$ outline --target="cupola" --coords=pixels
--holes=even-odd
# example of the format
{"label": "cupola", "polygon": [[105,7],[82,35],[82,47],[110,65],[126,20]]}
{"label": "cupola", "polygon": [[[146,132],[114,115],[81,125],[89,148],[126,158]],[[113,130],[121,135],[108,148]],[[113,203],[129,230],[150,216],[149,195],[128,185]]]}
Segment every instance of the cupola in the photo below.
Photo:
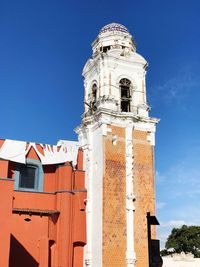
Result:
{"label": "cupola", "polygon": [[118,23],[110,23],[102,28],[99,32],[98,36],[92,44],[93,52],[93,56],[94,56],[101,52],[107,52],[108,50],[115,49],[124,49],[126,48],[131,50],[132,51],[136,51],[136,47],[132,35],[131,35],[126,27]]}

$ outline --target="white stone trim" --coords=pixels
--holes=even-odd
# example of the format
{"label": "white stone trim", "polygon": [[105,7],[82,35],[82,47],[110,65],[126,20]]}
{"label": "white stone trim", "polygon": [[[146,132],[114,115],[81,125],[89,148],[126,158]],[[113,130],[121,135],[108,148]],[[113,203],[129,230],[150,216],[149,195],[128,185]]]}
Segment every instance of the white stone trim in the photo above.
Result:
{"label": "white stone trim", "polygon": [[126,142],[126,211],[127,231],[127,246],[126,255],[127,267],[131,267],[135,266],[136,256],[135,257],[134,242],[134,212],[135,208],[133,202],[135,200],[133,184],[133,142],[132,138],[133,128],[133,124],[129,124],[126,128],[125,136]]}
{"label": "white stone trim", "polygon": [[153,130],[152,132],[148,132],[147,139],[153,147],[154,145],[155,147],[155,133]]}
{"label": "white stone trim", "polygon": [[85,266],[90,267],[96,266],[101,267],[102,265],[102,197],[103,187],[102,189],[103,175],[103,136],[107,134],[107,126],[98,122],[93,123],[84,127],[83,125],[77,129],[79,136],[80,142],[84,152],[85,179],[86,183],[87,193],[86,217],[87,225],[86,227],[87,231],[87,244],[84,250],[84,258]]}
{"label": "white stone trim", "polygon": [[92,163],[93,161],[92,156],[91,141],[92,143],[91,137],[92,139],[90,130],[87,130],[84,142],[85,143],[83,148],[84,152],[85,173],[85,179],[87,191],[86,213],[86,221],[87,241],[87,246],[86,244],[84,259],[85,257],[85,266],[89,267],[92,266],[92,194],[91,196],[92,190]]}

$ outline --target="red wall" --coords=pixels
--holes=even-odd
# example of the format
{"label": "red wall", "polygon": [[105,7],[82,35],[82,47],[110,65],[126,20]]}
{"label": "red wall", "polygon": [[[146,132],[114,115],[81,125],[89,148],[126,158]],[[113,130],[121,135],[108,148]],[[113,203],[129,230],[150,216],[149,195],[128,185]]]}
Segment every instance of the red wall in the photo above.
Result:
{"label": "red wall", "polygon": [[[24,266],[31,267],[78,267],[83,266],[83,249],[86,242],[86,230],[85,207],[86,191],[84,187],[84,172],[82,168],[83,154],[79,149],[77,166],[74,170],[70,162],[64,164],[50,165],[43,166],[44,176],[44,192],[32,192],[14,191],[14,180],[9,178],[14,178],[15,167],[15,163],[4,160],[0,160],[0,178],[5,178],[0,180],[0,251],[0,266],[5,267],[20,267]],[[38,159],[37,155],[32,147],[28,155],[29,158]]]}
{"label": "red wall", "polygon": [[3,266],[7,267],[8,265],[9,258],[10,242],[10,237],[12,222],[12,201],[13,193],[14,181],[6,179],[5,180],[1,179],[0,182],[0,266],[5,267]]}

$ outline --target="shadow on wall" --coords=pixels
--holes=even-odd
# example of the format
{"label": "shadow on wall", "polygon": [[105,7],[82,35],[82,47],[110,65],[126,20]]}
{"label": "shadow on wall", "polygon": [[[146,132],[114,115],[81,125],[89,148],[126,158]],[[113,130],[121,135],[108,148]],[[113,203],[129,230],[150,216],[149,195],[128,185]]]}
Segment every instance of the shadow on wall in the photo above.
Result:
{"label": "shadow on wall", "polygon": [[11,235],[10,244],[10,248],[9,263],[9,267],[20,267],[24,266],[31,267],[38,267],[39,265],[38,263],[29,253],[20,243],[13,235]]}

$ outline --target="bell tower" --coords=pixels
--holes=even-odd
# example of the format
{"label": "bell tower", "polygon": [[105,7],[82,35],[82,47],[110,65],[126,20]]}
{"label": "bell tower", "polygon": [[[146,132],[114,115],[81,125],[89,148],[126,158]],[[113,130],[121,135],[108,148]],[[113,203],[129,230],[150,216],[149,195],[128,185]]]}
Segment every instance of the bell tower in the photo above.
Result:
{"label": "bell tower", "polygon": [[[81,145],[84,151],[84,157],[86,174],[87,202],[86,206],[87,216],[87,245],[85,249],[85,266],[100,267],[148,267],[148,247],[147,212],[155,215],[154,172],[154,144],[155,126],[159,119],[149,117],[149,108],[146,98],[146,86],[145,79],[148,62],[136,52],[136,47],[133,37],[125,26],[115,23],[111,23],[102,28],[92,45],[93,55],[87,62],[83,70],[85,94],[84,99],[85,107],[81,125],[77,129]],[[155,232],[152,228],[152,236],[155,237]]]}

